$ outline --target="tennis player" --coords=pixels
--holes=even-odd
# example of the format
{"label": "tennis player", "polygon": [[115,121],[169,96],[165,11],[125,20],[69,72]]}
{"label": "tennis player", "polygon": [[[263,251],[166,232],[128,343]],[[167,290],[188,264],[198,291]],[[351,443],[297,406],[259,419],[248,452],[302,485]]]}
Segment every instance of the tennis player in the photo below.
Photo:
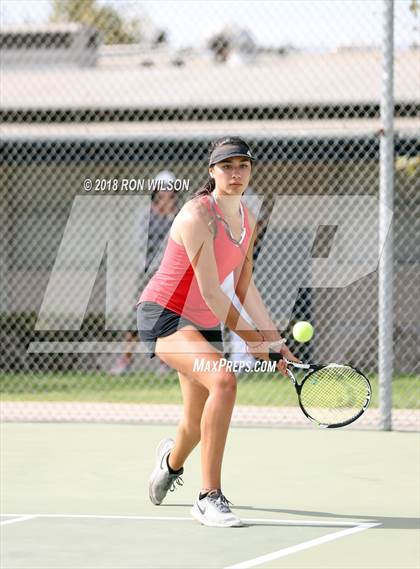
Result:
{"label": "tennis player", "polygon": [[[254,159],[248,144],[238,137],[227,137],[214,142],[211,148],[208,167],[209,178],[200,191],[184,205],[173,221],[165,253],[159,268],[140,296],[138,307],[138,326],[140,338],[148,347],[151,358],[155,355],[178,373],[184,403],[183,414],[175,439],[163,439],[157,449],[156,463],[149,482],[149,497],[155,505],[161,504],[169,490],[173,491],[177,484],[181,485],[184,463],[196,445],[201,441],[202,488],[191,511],[192,516],[204,525],[222,527],[240,526],[243,522],[231,511],[229,503],[222,491],[221,474],[223,454],[236,395],[236,376],[221,365],[223,354],[221,322],[245,340],[248,352],[256,358],[269,360],[269,348],[275,349],[288,359],[297,361],[280,336],[268,312],[252,278],[252,255],[256,232],[256,220],[240,200],[249,183]],[[222,291],[220,285],[230,272],[234,272],[236,294],[252,320],[253,325],[243,319],[229,298]],[[286,375],[286,365],[284,360],[280,360],[277,370]]]}

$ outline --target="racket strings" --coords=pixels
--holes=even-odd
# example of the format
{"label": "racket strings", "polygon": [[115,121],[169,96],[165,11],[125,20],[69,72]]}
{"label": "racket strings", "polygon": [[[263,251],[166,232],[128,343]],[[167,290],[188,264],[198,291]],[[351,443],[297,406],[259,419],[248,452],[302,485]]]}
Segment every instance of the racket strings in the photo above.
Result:
{"label": "racket strings", "polygon": [[348,421],[360,413],[369,400],[370,390],[367,380],[360,374],[352,368],[343,366],[326,367],[310,375],[303,384],[300,396],[301,404],[309,415],[318,422],[324,424],[337,424]]}

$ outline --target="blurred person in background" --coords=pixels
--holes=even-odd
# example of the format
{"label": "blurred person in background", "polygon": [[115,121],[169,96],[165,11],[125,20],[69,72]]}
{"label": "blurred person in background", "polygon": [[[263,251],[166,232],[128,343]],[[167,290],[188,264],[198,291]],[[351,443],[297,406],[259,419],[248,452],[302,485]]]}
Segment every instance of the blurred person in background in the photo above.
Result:
{"label": "blurred person in background", "polygon": [[[174,174],[169,171],[165,170],[160,172],[154,180],[158,183],[156,189],[152,194],[152,199],[149,219],[148,238],[146,258],[145,273],[149,270],[151,266],[156,266],[161,260],[157,258],[157,254],[162,245],[162,242],[166,240],[171,226],[177,212],[177,196],[175,191],[168,188],[175,180]],[[110,371],[110,375],[121,375],[130,371],[137,340],[137,332],[128,331],[125,335],[124,340],[124,347],[122,355],[119,357]]]}

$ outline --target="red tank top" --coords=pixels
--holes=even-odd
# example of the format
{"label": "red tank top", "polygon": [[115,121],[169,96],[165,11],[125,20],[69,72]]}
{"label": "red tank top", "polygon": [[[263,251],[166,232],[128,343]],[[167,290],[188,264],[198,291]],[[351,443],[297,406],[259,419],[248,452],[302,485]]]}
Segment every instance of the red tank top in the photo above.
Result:
{"label": "red tank top", "polygon": [[[211,311],[201,294],[195,275],[184,246],[177,243],[169,236],[167,246],[159,268],[142,293],[138,302],[148,301],[157,303],[188,319],[192,322],[205,328],[216,327],[220,322],[216,315]],[[242,204],[244,215],[245,237],[239,246],[232,242],[228,236],[223,222],[216,219],[217,227],[217,234],[214,240],[214,250],[220,284],[236,268],[241,265],[248,248],[251,235],[248,216],[247,208]],[[216,212],[223,217],[222,211],[214,201]],[[209,207],[209,199],[204,197],[207,207]]]}

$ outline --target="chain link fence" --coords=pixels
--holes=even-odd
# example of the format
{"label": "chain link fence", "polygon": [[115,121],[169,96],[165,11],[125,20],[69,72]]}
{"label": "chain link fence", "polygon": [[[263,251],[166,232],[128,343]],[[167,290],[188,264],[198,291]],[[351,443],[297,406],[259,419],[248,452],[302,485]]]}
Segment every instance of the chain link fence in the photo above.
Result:
{"label": "chain link fence", "polygon": [[[378,239],[381,59],[380,46],[380,10],[342,12],[330,3],[328,19],[311,31],[307,48],[278,42],[275,48],[261,47],[250,30],[227,27],[212,34],[201,47],[174,49],[163,30],[144,19],[143,25],[122,8],[120,27],[100,10],[134,6],[128,3],[100,4],[93,12],[83,11],[83,3],[53,3],[48,24],[4,28],[1,33],[2,62],[1,221],[2,234],[1,357],[2,413],[6,420],[175,422],[180,415],[181,398],[175,373],[143,353],[136,336],[135,307],[137,298],[161,259],[173,216],[205,181],[209,142],[223,135],[242,135],[258,158],[245,199],[259,219],[259,234],[254,258],[256,282],[275,321],[298,356],[310,361],[342,361],[358,366],[368,374],[375,390],[372,406],[356,426],[380,427],[378,364],[378,264],[383,245]],[[393,308],[394,356],[392,388],[394,429],[419,428],[420,219],[418,110],[420,101],[419,46],[406,44],[417,24],[408,3],[400,3],[395,18],[395,197],[392,217],[394,286]],[[274,375],[249,372],[239,374],[238,402],[234,417],[235,424],[304,425],[291,385]],[[351,28],[359,28],[351,46],[331,47],[332,26],[351,16]],[[307,344],[294,344],[290,329],[297,320],[309,320],[315,327],[314,339]],[[242,357],[243,346],[225,329],[225,353],[233,359]],[[282,5],[268,4],[272,28],[282,29]],[[305,29],[311,15],[295,5],[295,16]],[[245,3],[251,21],[261,3]],[[366,45],[362,33],[372,30],[373,45]]]}

